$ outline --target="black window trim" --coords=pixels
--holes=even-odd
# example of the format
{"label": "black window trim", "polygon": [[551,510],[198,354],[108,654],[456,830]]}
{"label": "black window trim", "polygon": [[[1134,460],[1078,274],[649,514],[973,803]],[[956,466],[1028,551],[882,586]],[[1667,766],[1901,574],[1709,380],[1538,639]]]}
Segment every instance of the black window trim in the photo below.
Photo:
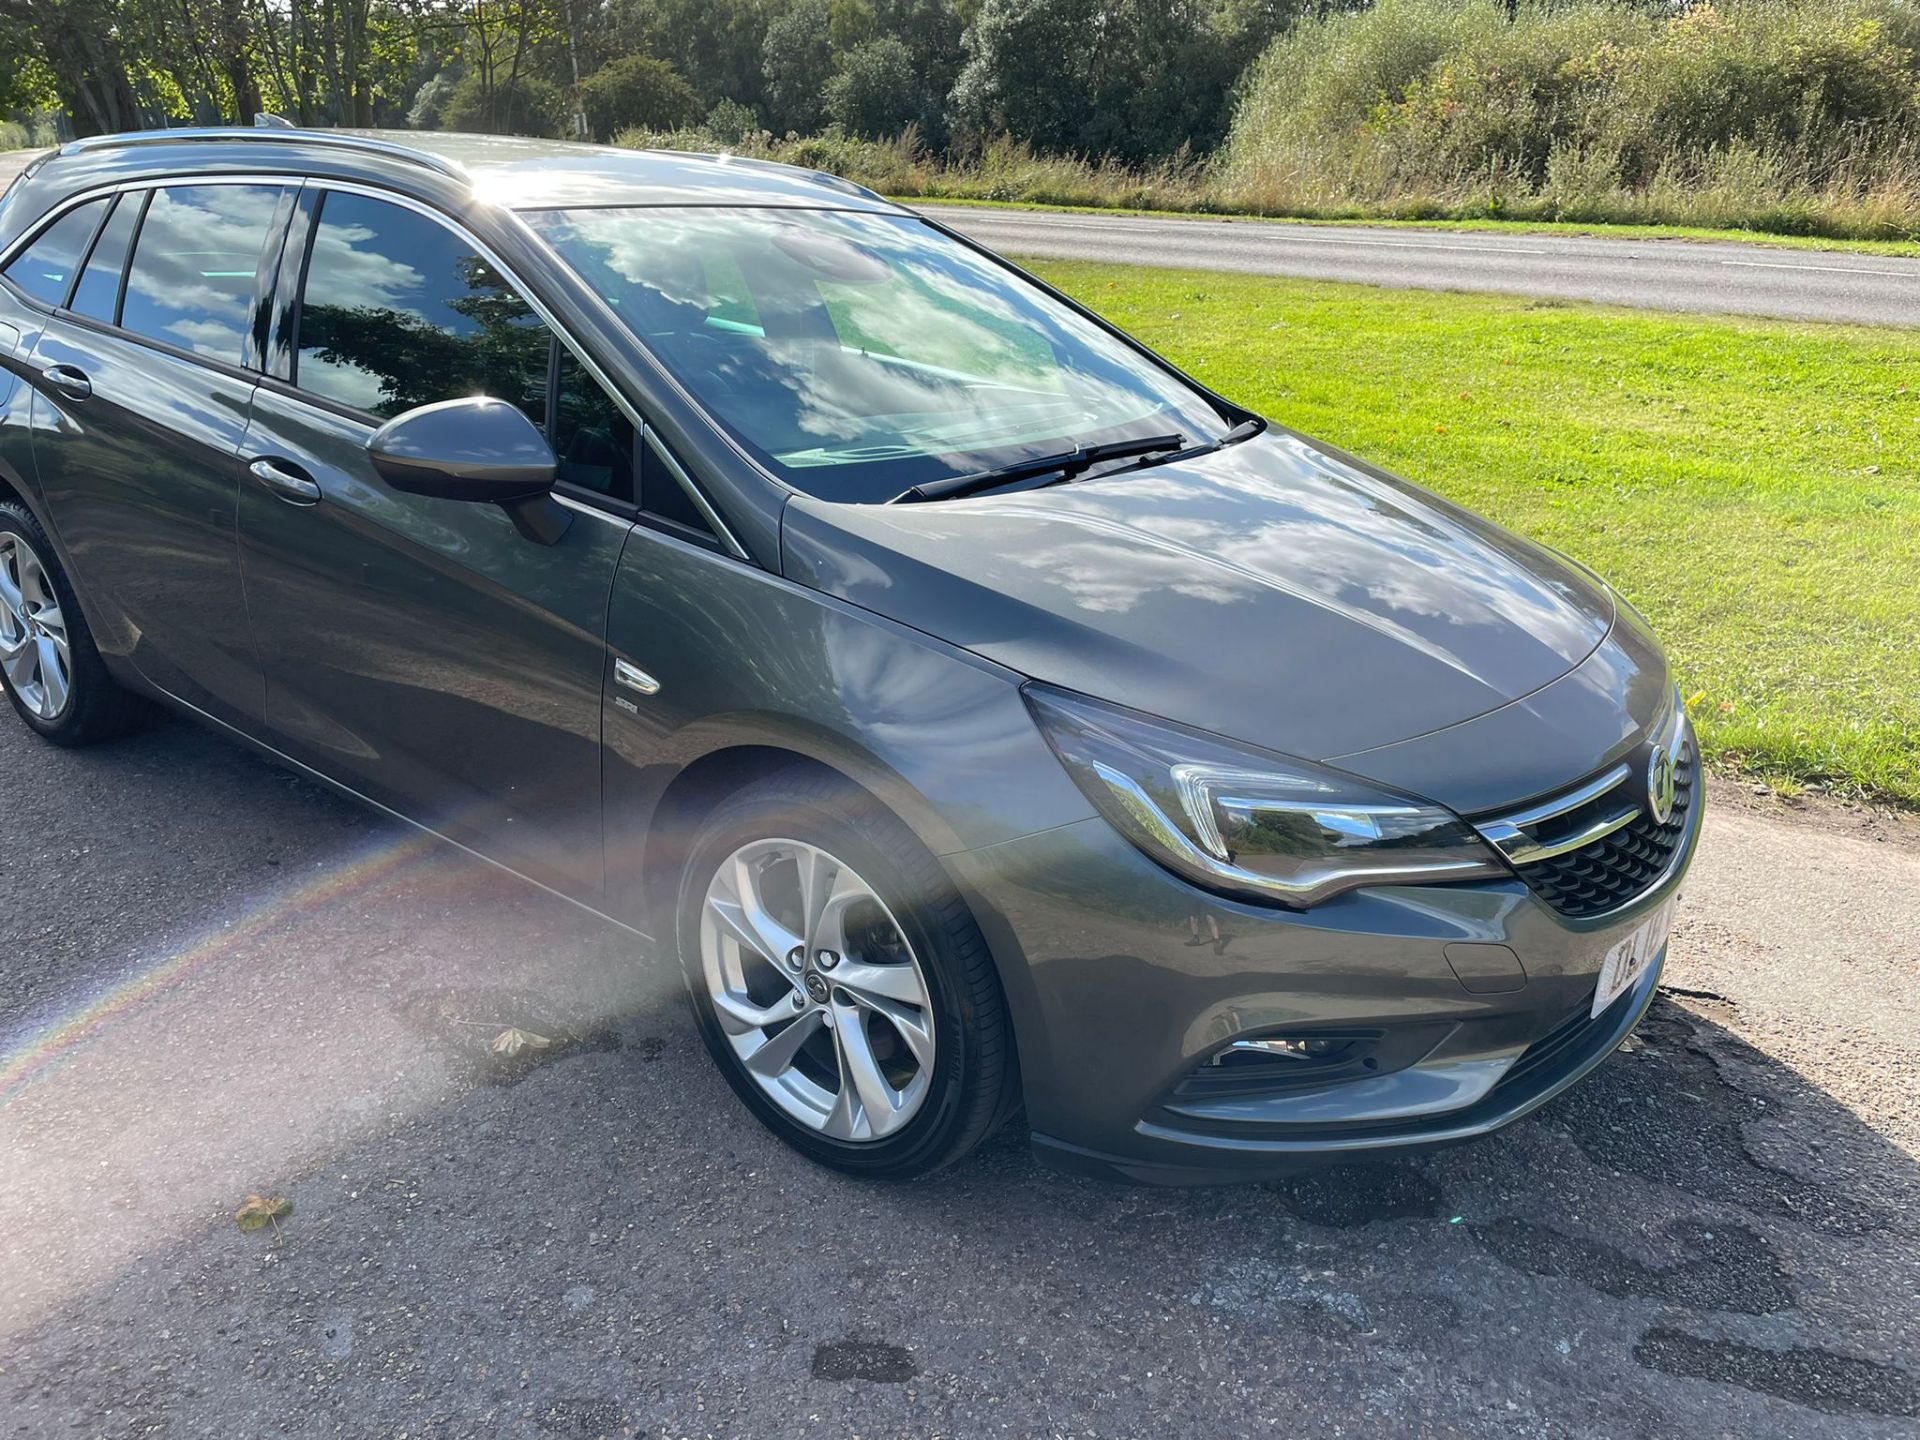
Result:
{"label": "black window trim", "polygon": [[[125,253],[121,260],[110,323],[118,329],[123,314],[131,260],[145,224],[153,192],[149,189],[140,191],[137,203],[130,197],[137,192],[123,191],[118,195],[114,212],[110,212],[109,221],[120,205],[137,204],[138,210],[134,220],[134,228],[129,236]],[[77,298],[78,278],[74,290],[69,296],[69,312],[75,318],[88,319],[70,310],[72,299]],[[95,238],[95,249],[105,233],[105,224]],[[93,255],[89,252],[89,265]],[[84,268],[79,278],[84,278]]]}

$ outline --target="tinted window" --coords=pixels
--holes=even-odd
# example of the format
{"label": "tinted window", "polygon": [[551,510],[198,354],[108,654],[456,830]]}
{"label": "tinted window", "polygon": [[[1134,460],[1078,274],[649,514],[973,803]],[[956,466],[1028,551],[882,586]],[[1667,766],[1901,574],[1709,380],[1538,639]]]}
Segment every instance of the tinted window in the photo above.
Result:
{"label": "tinted window", "polygon": [[122,197],[94,245],[71,301],[71,307],[76,313],[108,323],[115,321],[121,281],[129,246],[145,200],[145,195],[133,194]]}
{"label": "tinted window", "polygon": [[621,499],[633,499],[635,428],[602,387],[563,346],[560,357],[559,378],[551,440],[558,460],[557,479]]}
{"label": "tinted window", "polygon": [[298,324],[297,384],[307,391],[388,417],[430,402],[486,394],[517,404],[537,423],[545,423],[550,336],[543,323],[492,267],[439,222],[400,206],[348,193],[329,193],[323,201],[310,257]]}
{"label": "tinted window", "polygon": [[280,193],[279,186],[203,185],[155,190],[139,231],[128,275],[121,324],[129,330],[227,363],[242,364],[252,323],[256,282]]}
{"label": "tinted window", "polygon": [[640,506],[647,514],[670,521],[704,536],[713,537],[713,530],[652,443],[642,443],[640,486]]}
{"label": "tinted window", "polygon": [[5,271],[6,276],[28,294],[49,305],[60,305],[64,302],[87,245],[107,207],[108,200],[103,199],[89,202],[67,213],[7,265]]}

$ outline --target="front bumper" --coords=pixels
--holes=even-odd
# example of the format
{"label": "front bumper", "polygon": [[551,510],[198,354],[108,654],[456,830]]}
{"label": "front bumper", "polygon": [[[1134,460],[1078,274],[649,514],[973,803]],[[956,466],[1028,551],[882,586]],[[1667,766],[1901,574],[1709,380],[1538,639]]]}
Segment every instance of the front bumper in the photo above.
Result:
{"label": "front bumper", "polygon": [[[1705,804],[1692,806],[1687,832],[1663,880],[1621,909],[1585,922],[1558,916],[1517,880],[1458,886],[1388,887],[1352,892],[1302,913],[1239,904],[1196,889],[1154,865],[1097,818],[946,858],[995,953],[1012,1008],[1036,1153],[1057,1165],[1131,1181],[1189,1184],[1255,1178],[1354,1153],[1451,1144],[1488,1133],[1530,1112],[1598,1065],[1631,1030],[1653,997],[1665,953],[1602,1016],[1587,1019],[1604,954],[1677,892],[1697,847]],[[1323,1077],[1288,1076],[1273,1086],[1216,1087],[1194,1081],[1233,1039],[1280,1035],[1364,1036],[1358,1049],[1376,1062],[1330,1064]],[[1461,959],[1498,954],[1501,946],[1517,959],[1520,975],[1478,974]]]}

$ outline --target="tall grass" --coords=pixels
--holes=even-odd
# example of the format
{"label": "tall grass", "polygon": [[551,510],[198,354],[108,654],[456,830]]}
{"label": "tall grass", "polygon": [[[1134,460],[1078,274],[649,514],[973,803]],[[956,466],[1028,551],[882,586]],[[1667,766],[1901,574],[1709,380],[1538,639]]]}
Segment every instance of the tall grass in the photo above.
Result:
{"label": "tall grass", "polygon": [[1920,225],[1920,10],[1902,0],[1718,0],[1671,15],[1609,3],[1528,3],[1510,19],[1502,0],[1382,0],[1368,12],[1299,26],[1273,45],[1245,76],[1232,130],[1210,179],[1222,207],[1267,213],[1420,217],[1494,215],[1557,220],[1705,225],[1866,238],[1910,236]]}
{"label": "tall grass", "polygon": [[628,132],[620,143],[668,148],[723,149],[834,172],[894,196],[1337,218],[1495,218],[1698,226],[1859,239],[1920,237],[1920,4],[1910,0],[1720,0],[1669,13],[1617,0],[1525,0],[1510,19],[1505,0],[1380,0],[1371,10],[1298,24],[1248,69],[1227,143],[1212,157],[1183,153],[1144,169],[1093,157],[1045,155],[1004,136],[962,153],[932,153],[910,132],[889,141],[863,141],[836,134],[778,140],[762,131],[724,144],[706,131]]}
{"label": "tall grass", "polygon": [[890,196],[1008,201],[1056,205],[1185,211],[1216,209],[1205,162],[1184,152],[1154,166],[1138,168],[1110,161],[1090,161],[1077,156],[1040,154],[1028,143],[998,136],[964,157],[930,151],[912,129],[889,140],[860,140],[836,132],[777,140],[765,132],[721,137],[697,128],[668,132],[631,129],[617,136],[615,143],[634,148],[721,151],[834,173]]}

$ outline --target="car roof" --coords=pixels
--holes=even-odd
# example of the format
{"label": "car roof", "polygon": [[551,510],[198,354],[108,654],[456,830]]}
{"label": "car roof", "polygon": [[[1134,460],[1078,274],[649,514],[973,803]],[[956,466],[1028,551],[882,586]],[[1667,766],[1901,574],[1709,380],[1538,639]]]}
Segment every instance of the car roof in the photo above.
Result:
{"label": "car roof", "polygon": [[494,135],[386,130],[335,130],[262,125],[127,132],[70,142],[47,160],[82,162],[74,168],[89,170],[109,163],[123,180],[144,173],[175,175],[231,169],[236,162],[279,168],[300,157],[320,162],[315,172],[338,176],[363,162],[391,182],[410,167],[434,172],[439,182],[460,181],[477,199],[514,208],[665,205],[751,205],[896,211],[900,209],[868,189],[823,172],[733,155],[651,150]]}
{"label": "car roof", "polygon": [[456,165],[472,176],[476,189],[517,207],[549,207],[590,204],[696,204],[735,203],[897,209],[871,190],[824,172],[723,153],[646,150],[552,140],[480,134],[367,130],[326,132],[399,146]]}

